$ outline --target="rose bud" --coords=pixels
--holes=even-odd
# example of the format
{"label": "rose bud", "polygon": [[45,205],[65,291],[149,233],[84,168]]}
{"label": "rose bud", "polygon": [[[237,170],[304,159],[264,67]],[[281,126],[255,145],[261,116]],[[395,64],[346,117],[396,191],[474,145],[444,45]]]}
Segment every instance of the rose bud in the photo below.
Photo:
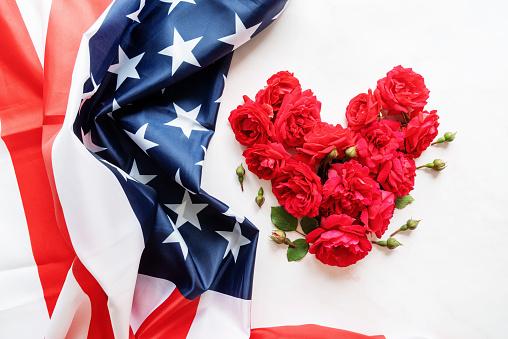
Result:
{"label": "rose bud", "polygon": [[245,170],[242,165],[241,163],[237,168],[236,170],[236,174],[239,176],[241,176],[245,175]]}
{"label": "rose bud", "polygon": [[457,133],[458,132],[452,133],[454,132],[446,132],[443,137],[438,138],[432,145],[441,143],[446,142],[450,142],[454,140]]}
{"label": "rose bud", "polygon": [[262,187],[260,187],[260,189],[258,191],[258,195],[255,199],[256,204],[261,208],[265,200],[264,196],[263,198],[264,191]]}
{"label": "rose bud", "polygon": [[398,242],[395,238],[390,237],[387,241],[387,247],[390,249],[394,249],[402,244]]}
{"label": "rose bud", "polygon": [[236,171],[237,177],[238,175],[238,180],[241,186],[242,191],[243,193],[243,182],[245,173],[245,169],[243,167],[241,163],[237,168]]}
{"label": "rose bud", "polygon": [[455,138],[455,134],[456,136],[457,132],[454,133],[450,132],[446,132],[444,135],[445,140],[448,142],[450,142],[454,140]]}
{"label": "rose bud", "polygon": [[357,147],[357,145],[350,147],[346,149],[345,154],[349,159],[356,157],[357,153],[356,151]]}
{"label": "rose bud", "polygon": [[391,237],[398,233],[402,231],[411,230],[412,230],[416,229],[420,221],[421,220],[416,220],[411,219],[407,220],[406,224],[402,225],[399,229],[390,235],[390,237]]}
{"label": "rose bud", "polygon": [[417,220],[409,219],[406,224],[405,227],[406,225],[408,229],[412,230],[416,229],[420,221],[421,220]]}
{"label": "rose bud", "polygon": [[384,241],[372,241],[372,243],[376,244],[383,247],[387,247],[390,249],[394,249],[402,244],[398,242],[395,238],[390,237],[388,240]]}
{"label": "rose bud", "polygon": [[265,200],[265,198],[263,196],[259,195],[255,198],[256,205],[257,204],[261,209],[261,207],[263,204]]}
{"label": "rose bud", "polygon": [[443,160],[439,159],[435,159],[432,163],[430,163],[417,167],[417,169],[419,169],[425,167],[434,169],[435,171],[439,171],[443,170],[446,166],[446,164]]}
{"label": "rose bud", "polygon": [[439,159],[435,159],[433,162],[434,166],[433,169],[437,171],[439,171],[443,170],[446,166],[446,164],[443,160]]}
{"label": "rose bud", "polygon": [[285,232],[281,230],[274,230],[270,236],[271,240],[272,240],[278,244],[280,244],[284,243],[287,238]]}
{"label": "rose bud", "polygon": [[334,147],[326,157],[326,159],[329,163],[330,162],[334,159],[336,159],[338,156],[338,152],[336,148]]}

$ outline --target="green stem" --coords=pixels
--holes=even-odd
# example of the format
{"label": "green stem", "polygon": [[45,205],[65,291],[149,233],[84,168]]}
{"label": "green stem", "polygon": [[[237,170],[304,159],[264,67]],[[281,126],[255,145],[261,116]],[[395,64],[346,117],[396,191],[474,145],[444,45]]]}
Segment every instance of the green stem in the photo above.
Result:
{"label": "green stem", "polygon": [[429,168],[433,168],[434,166],[434,164],[432,163],[427,163],[429,164],[422,165],[417,167],[416,169],[425,168],[423,167]]}

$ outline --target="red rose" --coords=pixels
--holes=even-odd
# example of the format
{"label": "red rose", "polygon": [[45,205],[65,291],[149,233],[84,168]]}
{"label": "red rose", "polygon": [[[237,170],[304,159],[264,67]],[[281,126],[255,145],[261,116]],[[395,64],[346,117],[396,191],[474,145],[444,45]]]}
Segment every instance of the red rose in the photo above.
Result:
{"label": "red rose", "polygon": [[248,147],[259,143],[265,143],[274,136],[273,125],[270,119],[273,114],[271,106],[264,104],[256,103],[246,96],[244,96],[245,103],[232,110],[228,119],[230,123],[236,139],[241,144]]}
{"label": "red rose", "polygon": [[287,71],[280,71],[270,77],[267,81],[268,86],[261,90],[256,94],[255,101],[256,101],[262,104],[268,104],[272,106],[274,113],[278,112],[284,97],[288,93],[289,93],[294,89],[300,86],[299,80],[291,73]]}
{"label": "red rose", "polygon": [[377,85],[382,101],[382,108],[389,111],[388,115],[398,114],[402,112],[411,114],[413,110],[417,112],[422,110],[426,104],[429,97],[429,91],[425,85],[423,76],[413,72],[411,68],[404,68],[400,65],[395,67],[389,72],[385,78],[378,80]]}
{"label": "red rose", "polygon": [[380,190],[375,193],[371,204],[361,212],[361,221],[366,224],[371,232],[375,233],[379,239],[387,229],[394,212],[395,204],[395,197],[393,193],[384,190]]}
{"label": "red rose", "polygon": [[377,120],[380,114],[381,109],[381,105],[379,97],[379,91],[376,89],[373,94],[370,88],[367,93],[362,93],[353,98],[349,103],[346,109],[346,118],[348,122],[348,127],[355,131]]}
{"label": "red rose", "polygon": [[367,127],[359,131],[360,136],[357,143],[357,151],[360,156],[359,162],[370,168],[372,172],[376,173],[378,165],[387,161],[393,158],[398,148],[402,147],[403,143],[403,133],[399,131],[400,123],[392,120],[383,119],[373,123]]}
{"label": "red rose", "polygon": [[303,163],[292,160],[288,160],[277,176],[272,181],[272,190],[279,203],[291,214],[295,217],[305,217],[303,216],[313,217],[317,215],[319,211],[319,206],[322,199],[322,186],[319,178],[312,170],[309,166]]}
{"label": "red rose", "polygon": [[328,265],[343,267],[350,266],[365,257],[372,248],[372,244],[368,239],[366,235],[367,227],[353,224],[355,219],[343,214],[339,215],[332,215],[321,219],[320,227],[309,233],[306,237],[306,242],[312,244],[309,249],[309,253],[315,254],[317,259]]}
{"label": "red rose", "polygon": [[318,122],[312,131],[304,137],[305,142],[301,148],[297,148],[298,155],[294,158],[306,162],[312,166],[319,165],[320,161],[326,157],[334,148],[338,151],[338,158],[340,159],[344,157],[344,151],[349,147],[355,145],[355,136],[349,128],[344,128],[339,124],[333,125],[323,122]]}
{"label": "red rose", "polygon": [[407,195],[414,187],[414,180],[416,173],[416,168],[414,160],[409,156],[398,151],[393,159],[387,161],[379,166],[379,172],[377,176],[377,180],[383,189],[392,192],[398,197]]}
{"label": "red rose", "polygon": [[436,110],[430,112],[424,111],[417,114],[410,120],[406,127],[401,130],[404,132],[404,144],[406,153],[410,155],[414,158],[418,158],[421,154],[431,143],[437,135],[439,123],[438,121],[439,117]]}
{"label": "red rose", "polygon": [[281,144],[268,142],[267,144],[257,144],[246,149],[243,153],[243,155],[246,159],[246,163],[250,171],[255,174],[261,179],[265,179],[269,180],[278,174],[280,168],[285,166],[286,161],[290,159],[291,157],[285,150]]}
{"label": "red rose", "polygon": [[298,87],[290,93],[286,94],[282,103],[279,111],[275,119],[275,132],[277,141],[281,143],[286,147],[293,147],[300,146],[304,143],[304,138],[314,127],[320,119],[320,115],[321,103],[316,98],[311,90],[302,91]]}
{"label": "red rose", "polygon": [[379,191],[379,185],[376,181],[369,177],[369,168],[363,166],[353,159],[342,164],[340,163],[332,164],[328,172],[328,179],[323,186],[323,199],[320,208],[321,213],[325,215],[338,214],[346,214],[355,218],[371,203],[373,198]]}

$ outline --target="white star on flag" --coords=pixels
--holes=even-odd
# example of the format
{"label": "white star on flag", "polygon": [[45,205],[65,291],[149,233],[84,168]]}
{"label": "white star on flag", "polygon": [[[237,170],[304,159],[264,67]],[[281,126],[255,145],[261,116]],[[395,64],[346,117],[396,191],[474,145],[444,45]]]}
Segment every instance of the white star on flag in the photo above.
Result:
{"label": "white star on flag", "polygon": [[159,146],[159,145],[153,142],[146,139],[145,140],[145,135],[148,124],[149,123],[146,123],[135,132],[137,133],[134,134],[126,130],[124,130],[133,141],[147,154],[147,150],[154,147]]}
{"label": "white star on flag", "polygon": [[235,33],[231,35],[218,39],[220,41],[234,46],[233,50],[237,49],[237,48],[251,39],[251,37],[261,24],[261,23],[258,24],[246,29],[243,23],[235,12]]}
{"label": "white star on flag", "polygon": [[96,153],[101,151],[106,150],[106,148],[100,147],[93,143],[91,136],[91,129],[88,133],[84,134],[84,132],[82,128],[81,129],[82,141],[84,146],[89,150],[94,153]]}
{"label": "white star on flag", "polygon": [[194,0],[161,0],[162,2],[171,3],[171,5],[169,9],[168,14],[169,15],[174,8],[181,2],[185,2],[193,4],[195,4]]}
{"label": "white star on flag", "polygon": [[109,72],[117,74],[117,82],[116,89],[118,89],[123,82],[128,78],[140,79],[138,72],[135,70],[138,64],[143,57],[144,53],[130,59],[128,57],[119,45],[119,49],[118,58],[119,58],[118,63],[110,66],[108,70]]}
{"label": "white star on flag", "polygon": [[178,117],[164,125],[166,125],[175,127],[180,128],[187,138],[190,138],[191,133],[193,130],[200,131],[208,131],[208,129],[204,127],[196,120],[200,110],[201,105],[188,112],[179,107],[175,102],[174,105],[177,116]]}
{"label": "white star on flag", "polygon": [[198,203],[194,204],[191,199],[188,191],[186,190],[183,197],[181,204],[165,204],[165,206],[169,208],[178,214],[176,225],[177,229],[181,226],[186,222],[188,222],[200,230],[201,228],[197,215],[199,212],[208,206],[208,204],[202,204]]}
{"label": "white star on flag", "polygon": [[129,175],[130,176],[135,179],[139,182],[143,184],[146,184],[156,177],[156,175],[146,175],[140,174],[140,173],[135,160],[134,159]]}
{"label": "white star on flag", "polygon": [[177,243],[179,244],[183,255],[185,261],[188,253],[188,247],[186,243],[178,229],[179,228],[175,226],[172,221],[168,215],[168,219],[169,219],[174,230],[163,242],[164,243]]}
{"label": "white star on flag", "polygon": [[247,238],[242,235],[240,226],[237,221],[232,232],[224,231],[215,231],[220,235],[228,241],[228,245],[225,251],[223,259],[225,258],[230,251],[234,258],[235,264],[239,253],[240,247],[252,242]]}
{"label": "white star on flag", "polygon": [[158,53],[161,54],[172,57],[172,74],[173,76],[182,63],[185,62],[193,65],[199,67],[201,67],[199,63],[193,54],[192,51],[197,44],[198,44],[202,37],[196,38],[188,41],[184,41],[183,39],[175,28],[174,33],[173,45],[166,48]]}
{"label": "white star on flag", "polygon": [[139,19],[138,17],[143,8],[144,8],[145,4],[145,0],[140,0],[140,8],[136,11],[130,14],[126,15],[129,18],[136,22],[140,23]]}

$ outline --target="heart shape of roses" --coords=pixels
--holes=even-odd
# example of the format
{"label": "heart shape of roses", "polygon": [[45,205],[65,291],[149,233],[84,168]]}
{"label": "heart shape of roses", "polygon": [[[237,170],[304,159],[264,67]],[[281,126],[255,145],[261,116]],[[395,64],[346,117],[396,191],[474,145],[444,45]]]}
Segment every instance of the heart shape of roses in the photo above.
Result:
{"label": "heart shape of roses", "polygon": [[413,190],[417,167],[415,161],[431,144],[438,133],[439,117],[436,110],[425,110],[429,94],[423,77],[409,68],[396,66],[377,82],[376,88],[360,94],[351,99],[345,111],[347,126],[329,124],[321,120],[321,104],[311,90],[303,90],[298,79],[291,72],[281,71],[271,76],[267,81],[267,86],[257,93],[254,100],[244,95],[244,103],[230,112],[229,121],[237,141],[247,148],[242,152],[249,170],[260,178],[271,181],[273,193],[281,206],[294,218],[316,218],[317,226],[306,235],[305,240],[309,246],[309,252],[325,264],[342,267],[352,265],[367,255],[372,249],[371,235],[381,238],[386,231],[394,212],[396,201],[407,196]]}

